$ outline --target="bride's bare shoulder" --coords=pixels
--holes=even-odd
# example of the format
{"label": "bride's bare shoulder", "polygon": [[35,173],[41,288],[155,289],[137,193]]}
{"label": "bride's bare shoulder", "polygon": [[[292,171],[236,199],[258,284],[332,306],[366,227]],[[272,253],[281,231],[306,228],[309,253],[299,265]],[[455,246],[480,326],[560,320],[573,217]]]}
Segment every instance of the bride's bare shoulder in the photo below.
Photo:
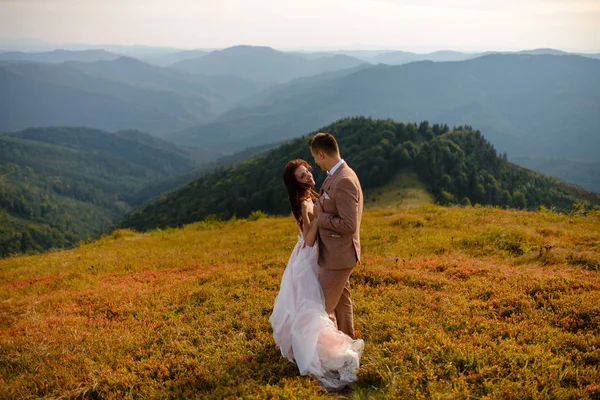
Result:
{"label": "bride's bare shoulder", "polygon": [[302,209],[309,211],[307,212],[312,212],[314,205],[313,201],[311,199],[307,198],[308,199],[304,199],[301,204]]}

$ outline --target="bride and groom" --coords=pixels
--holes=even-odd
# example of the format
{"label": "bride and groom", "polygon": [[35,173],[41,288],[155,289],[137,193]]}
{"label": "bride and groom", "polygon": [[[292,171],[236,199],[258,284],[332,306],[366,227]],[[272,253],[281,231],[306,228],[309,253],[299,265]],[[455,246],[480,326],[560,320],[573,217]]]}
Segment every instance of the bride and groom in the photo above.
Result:
{"label": "bride and groom", "polygon": [[340,157],[338,145],[334,137],[327,133],[318,133],[309,142],[311,152],[316,164],[328,174],[318,195],[314,189],[315,185],[310,166],[306,161],[299,159],[289,161],[285,167],[283,176],[293,215],[299,228],[299,237],[283,274],[280,287],[270,319],[275,341],[281,350],[283,356],[296,363],[302,375],[313,375],[327,390],[340,390],[356,379],[356,374],[364,345],[363,340],[355,339],[353,323],[353,311],[350,293],[349,277],[360,258],[360,245],[359,232],[363,206],[363,196],[360,183],[355,173]]}

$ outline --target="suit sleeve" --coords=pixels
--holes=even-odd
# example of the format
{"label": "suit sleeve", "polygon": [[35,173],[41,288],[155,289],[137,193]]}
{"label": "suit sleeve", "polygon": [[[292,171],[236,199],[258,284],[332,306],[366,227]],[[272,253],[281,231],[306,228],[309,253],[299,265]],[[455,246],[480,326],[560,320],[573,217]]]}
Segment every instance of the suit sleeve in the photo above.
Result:
{"label": "suit sleeve", "polygon": [[327,213],[323,212],[320,214],[317,222],[319,227],[336,231],[342,233],[352,233],[356,231],[358,223],[359,211],[359,190],[356,184],[350,179],[344,179],[339,181],[336,190],[335,200],[336,202],[337,214]]}

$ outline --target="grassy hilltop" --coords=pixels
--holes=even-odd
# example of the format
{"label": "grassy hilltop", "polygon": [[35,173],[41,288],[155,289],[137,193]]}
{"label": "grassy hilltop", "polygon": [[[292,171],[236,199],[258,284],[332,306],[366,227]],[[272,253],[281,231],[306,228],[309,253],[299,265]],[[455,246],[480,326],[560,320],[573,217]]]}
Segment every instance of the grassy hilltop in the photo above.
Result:
{"label": "grassy hilltop", "polygon": [[[85,398],[236,398],[326,398],[330,396],[308,377],[299,377],[295,366],[282,358],[274,343],[268,320],[286,261],[295,243],[295,228],[291,217],[265,218],[256,213],[248,219],[223,222],[209,220],[174,229],[156,230],[141,234],[126,229],[72,250],[0,260],[0,398],[76,397]],[[366,210],[362,228],[364,263],[351,275],[357,331],[366,344],[358,381],[338,396],[348,398],[574,398],[600,398],[600,214],[591,211],[587,216],[476,207],[459,208],[425,205],[411,208]]]}

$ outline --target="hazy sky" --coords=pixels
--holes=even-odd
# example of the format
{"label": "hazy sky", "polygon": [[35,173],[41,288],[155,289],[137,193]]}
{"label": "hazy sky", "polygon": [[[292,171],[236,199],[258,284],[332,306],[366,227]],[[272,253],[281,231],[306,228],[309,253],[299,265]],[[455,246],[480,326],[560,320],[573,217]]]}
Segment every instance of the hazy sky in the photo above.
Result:
{"label": "hazy sky", "polygon": [[351,49],[379,48],[424,51],[439,49],[474,50],[512,50],[548,47],[565,50],[600,51],[600,0],[300,0],[4,0],[0,0],[0,40],[35,39],[59,43],[117,44],[129,45],[136,44],[170,46],[185,48],[220,48],[240,44],[265,45],[281,49],[302,48],[340,48]]}

